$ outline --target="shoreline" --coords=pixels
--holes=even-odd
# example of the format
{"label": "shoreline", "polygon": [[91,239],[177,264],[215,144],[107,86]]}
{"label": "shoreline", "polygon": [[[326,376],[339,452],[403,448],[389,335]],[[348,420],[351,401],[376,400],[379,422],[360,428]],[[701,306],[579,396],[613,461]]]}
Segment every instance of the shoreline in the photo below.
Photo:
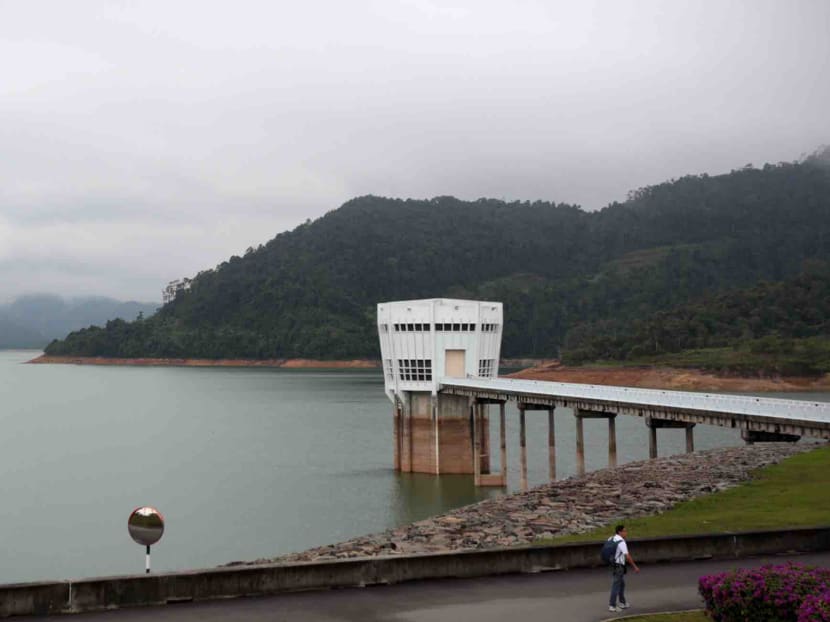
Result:
{"label": "shoreline", "polygon": [[[521,359],[502,359],[501,365],[508,368],[525,367],[504,377],[511,378],[569,383],[591,384],[671,390],[747,392],[830,392],[830,373],[818,377],[762,376],[745,376],[718,374],[697,369],[664,367],[568,367],[555,360]],[[325,360],[301,358],[267,359],[129,358],[90,357],[78,356],[52,356],[44,354],[26,362],[30,364],[71,364],[78,365],[203,367],[313,369],[380,369],[380,361],[367,359]]]}
{"label": "shoreline", "polygon": [[505,376],[509,378],[569,383],[592,384],[670,390],[699,391],[756,392],[830,392],[830,374],[814,377],[786,376],[745,376],[717,374],[698,369],[663,367],[568,367],[553,359]]}
{"label": "shoreline", "polygon": [[26,362],[28,364],[64,364],[114,366],[163,366],[186,367],[250,367],[304,369],[371,369],[380,367],[379,361],[363,359],[343,360],[322,360],[298,358],[274,359],[208,359],[186,358],[122,358],[67,356],[52,356],[44,354]]}

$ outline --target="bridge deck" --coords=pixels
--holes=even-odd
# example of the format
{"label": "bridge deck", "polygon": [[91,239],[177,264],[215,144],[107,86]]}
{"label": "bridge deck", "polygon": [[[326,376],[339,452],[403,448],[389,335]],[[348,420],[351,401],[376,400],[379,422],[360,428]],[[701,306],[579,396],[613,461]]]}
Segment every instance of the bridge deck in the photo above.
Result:
{"label": "bridge deck", "polygon": [[[515,400],[557,406],[570,406],[590,410],[666,418],[676,420],[761,429],[770,425],[788,428],[779,431],[830,438],[830,403],[826,402],[708,393],[552,382],[503,378],[485,379],[442,378],[440,382],[441,392],[493,399]],[[735,421],[742,422],[747,425],[736,426]]]}

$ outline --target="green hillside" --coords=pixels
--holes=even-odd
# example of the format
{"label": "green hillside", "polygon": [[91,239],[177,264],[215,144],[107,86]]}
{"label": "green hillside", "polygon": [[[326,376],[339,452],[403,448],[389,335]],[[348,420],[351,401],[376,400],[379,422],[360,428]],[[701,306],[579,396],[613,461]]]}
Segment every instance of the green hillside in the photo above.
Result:
{"label": "green hillside", "polygon": [[565,363],[573,364],[601,360],[667,364],[686,367],[690,366],[744,372],[756,370],[787,374],[816,374],[830,372],[830,263],[812,261],[806,263],[804,272],[792,278],[773,283],[763,282],[752,288],[733,290],[703,297],[690,303],[641,317],[624,320],[613,318],[577,324],[568,331],[564,352]]}
{"label": "green hillside", "polygon": [[114,356],[278,358],[299,356],[320,358],[377,357],[374,305],[383,300],[447,296],[495,299],[505,302],[504,356],[550,356],[558,353],[570,328],[611,318],[623,322],[675,307],[727,289],[790,278],[802,270],[805,260],[830,260],[830,152],[798,162],[743,169],[721,176],[690,176],[633,192],[627,200],[596,212],[586,212],[574,206],[542,202],[509,203],[484,199],[469,203],[445,196],[423,201],[360,197],[321,217],[200,274],[155,316],[134,322],[112,321],[104,327],[81,330],[49,345],[48,354]]}

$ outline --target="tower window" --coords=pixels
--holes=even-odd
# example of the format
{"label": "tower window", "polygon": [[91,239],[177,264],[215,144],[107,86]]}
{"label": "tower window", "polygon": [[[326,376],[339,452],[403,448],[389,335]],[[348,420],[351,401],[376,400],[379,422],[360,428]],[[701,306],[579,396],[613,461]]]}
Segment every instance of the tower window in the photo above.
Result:
{"label": "tower window", "polygon": [[493,377],[495,369],[495,359],[483,359],[479,361],[479,365],[478,376],[488,378]]}
{"label": "tower window", "polygon": [[427,382],[432,381],[432,363],[431,359],[398,359],[398,367],[399,379],[403,381]]}

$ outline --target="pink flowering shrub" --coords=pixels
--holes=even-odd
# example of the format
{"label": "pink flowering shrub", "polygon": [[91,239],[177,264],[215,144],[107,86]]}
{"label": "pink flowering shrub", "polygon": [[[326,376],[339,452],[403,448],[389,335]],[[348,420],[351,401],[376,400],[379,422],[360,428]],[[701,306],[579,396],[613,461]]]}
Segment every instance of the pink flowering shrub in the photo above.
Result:
{"label": "pink flowering shrub", "polygon": [[782,565],[748,569],[740,569],[715,575],[702,576],[699,580],[699,591],[704,600],[707,613],[716,622],[813,622],[830,621],[830,569],[808,567],[794,562]]}
{"label": "pink flowering shrub", "polygon": [[830,622],[830,589],[823,592],[806,596],[803,601],[798,613],[797,622]]}

